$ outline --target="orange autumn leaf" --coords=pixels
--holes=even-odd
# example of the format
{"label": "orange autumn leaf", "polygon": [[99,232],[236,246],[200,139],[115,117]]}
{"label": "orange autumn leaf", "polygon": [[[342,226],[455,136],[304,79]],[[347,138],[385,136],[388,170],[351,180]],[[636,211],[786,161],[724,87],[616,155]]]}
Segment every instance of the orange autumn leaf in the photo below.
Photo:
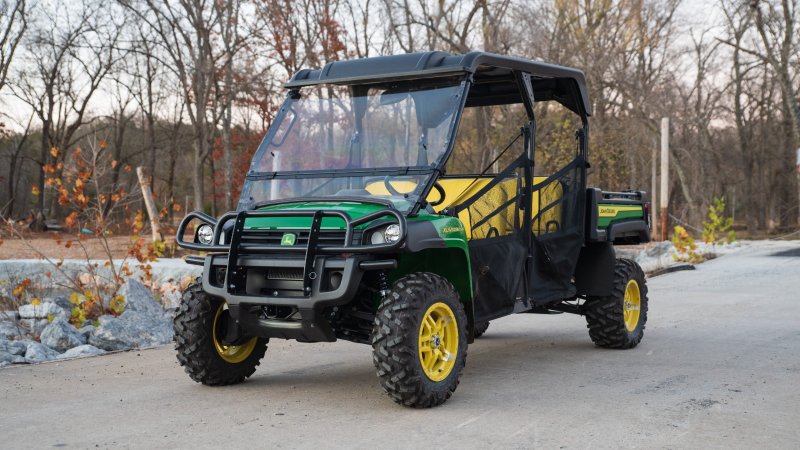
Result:
{"label": "orange autumn leaf", "polygon": [[12,294],[16,297],[20,297],[26,290],[31,283],[31,280],[26,278],[20,283],[12,290]]}
{"label": "orange autumn leaf", "polygon": [[31,190],[32,195],[37,196],[41,193],[40,189],[36,186],[33,186]]}
{"label": "orange autumn leaf", "polygon": [[50,153],[53,158],[57,158],[59,154],[59,150],[55,147],[53,147],[50,149]]}
{"label": "orange autumn leaf", "polygon": [[73,211],[73,212],[69,214],[65,220],[65,225],[70,228],[74,227],[76,224],[77,215],[77,211]]}

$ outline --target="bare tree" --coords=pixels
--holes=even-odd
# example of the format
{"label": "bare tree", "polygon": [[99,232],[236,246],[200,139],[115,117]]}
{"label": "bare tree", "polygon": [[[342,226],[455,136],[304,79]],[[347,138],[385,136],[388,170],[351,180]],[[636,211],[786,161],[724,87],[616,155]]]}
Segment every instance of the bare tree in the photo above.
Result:
{"label": "bare tree", "polygon": [[[41,124],[40,154],[37,163],[43,168],[49,163],[57,169],[54,175],[60,176],[62,154],[80,139],[79,129],[91,120],[87,114],[92,99],[119,56],[116,45],[120,34],[121,26],[113,20],[113,15],[100,2],[85,0],[81,8],[64,10],[40,8],[33,23],[33,28],[25,43],[25,67],[20,70],[13,84],[13,93],[32,108]],[[47,210],[45,191],[45,173],[43,169],[39,174],[38,191],[40,210]]]}
{"label": "bare tree", "polygon": [[26,0],[0,0],[0,91],[2,91],[6,83],[8,72],[15,53],[27,29],[29,12],[26,5]]}
{"label": "bare tree", "polygon": [[213,30],[217,27],[220,17],[211,0],[184,0],[176,4],[151,0],[120,0],[121,3],[138,17],[142,26],[149,28],[159,38],[156,42],[164,52],[166,60],[161,63],[171,70],[178,80],[186,110],[194,131],[194,144],[192,176],[194,207],[201,210],[204,204],[204,163],[210,154],[212,141],[219,118],[213,94],[217,66],[213,49]]}
{"label": "bare tree", "polygon": [[240,34],[240,13],[242,4],[242,0],[224,0],[216,2],[217,15],[221,18],[218,22],[218,33],[222,42],[221,54],[222,64],[222,75],[219,104],[221,109],[222,140],[223,154],[223,173],[224,209],[230,211],[233,207],[233,155],[231,130],[233,119],[233,108],[237,93],[237,88],[234,84],[234,61],[238,53],[246,43],[246,37]]}
{"label": "bare tree", "polygon": [[[795,40],[798,25],[797,8],[798,4],[797,0],[781,0],[779,9],[773,2],[753,0],[750,5],[755,17],[754,23],[763,47],[763,52],[759,54],[767,62],[774,72],[778,80],[782,93],[782,101],[786,115],[790,122],[791,137],[785,147],[789,163],[785,167],[787,174],[792,172],[791,162],[794,158],[794,150],[800,146],[800,102],[792,74],[800,48]],[[782,196],[787,200],[796,193],[797,199],[797,210],[795,215],[796,223],[800,223],[800,177],[796,177],[794,190],[781,189]],[[782,215],[780,223],[788,223],[789,215]],[[762,3],[766,10],[762,9]]]}

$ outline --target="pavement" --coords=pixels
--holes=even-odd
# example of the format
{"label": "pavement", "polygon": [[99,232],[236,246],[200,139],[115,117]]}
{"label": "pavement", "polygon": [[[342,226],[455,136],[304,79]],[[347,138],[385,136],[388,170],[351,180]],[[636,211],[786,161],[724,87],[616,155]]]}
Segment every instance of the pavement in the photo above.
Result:
{"label": "pavement", "polygon": [[348,343],[308,344],[274,340],[256,374],[242,385],[212,389],[192,382],[177,364],[171,347],[29,366],[14,366],[0,370],[0,448],[212,448],[527,448],[800,448],[800,242],[766,242],[746,246],[725,256],[697,266],[697,270],[672,273],[649,279],[650,314],[643,342],[636,349],[620,351],[596,348],[590,343],[582,316],[521,314],[493,321],[486,335],[470,346],[468,359],[458,391],[443,407],[415,411],[395,404],[382,392],[373,369],[369,346]]}

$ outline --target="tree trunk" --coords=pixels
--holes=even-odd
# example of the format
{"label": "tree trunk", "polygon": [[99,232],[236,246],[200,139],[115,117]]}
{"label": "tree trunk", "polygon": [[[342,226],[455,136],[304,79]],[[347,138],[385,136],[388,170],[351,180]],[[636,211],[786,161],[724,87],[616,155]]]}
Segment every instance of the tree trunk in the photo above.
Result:
{"label": "tree trunk", "polygon": [[38,184],[39,191],[38,200],[39,209],[44,213],[44,209],[46,208],[45,187],[45,179],[44,166],[47,162],[50,148],[50,124],[49,120],[43,120],[41,141],[40,146],[40,152]]}
{"label": "tree trunk", "polygon": [[201,212],[204,208],[203,202],[204,198],[203,168],[204,164],[205,142],[204,131],[199,131],[203,136],[196,136],[194,144],[194,161],[192,174],[193,196],[194,208]]}
{"label": "tree trunk", "polygon": [[224,203],[223,207],[225,211],[231,211],[233,201],[232,196],[233,164],[231,134],[232,110],[232,101],[228,97],[232,88],[232,83],[230,71],[226,71],[225,81],[226,99],[225,110],[223,116],[222,138],[223,142],[223,170],[224,178],[223,182],[224,198]]}

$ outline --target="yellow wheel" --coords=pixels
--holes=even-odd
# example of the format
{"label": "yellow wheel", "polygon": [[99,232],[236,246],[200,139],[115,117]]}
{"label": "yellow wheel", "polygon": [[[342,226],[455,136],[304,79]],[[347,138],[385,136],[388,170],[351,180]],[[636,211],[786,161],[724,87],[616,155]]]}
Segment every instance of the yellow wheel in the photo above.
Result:
{"label": "yellow wheel", "polygon": [[268,339],[256,337],[248,338],[241,345],[229,346],[222,343],[221,338],[225,335],[224,326],[228,313],[223,300],[209,295],[202,290],[202,285],[198,282],[187,287],[182,297],[181,302],[173,322],[175,337],[175,346],[178,361],[192,379],[205,385],[215,386],[236,384],[242,382],[254,373],[267,349]]}
{"label": "yellow wheel", "polygon": [[227,362],[233,364],[237,364],[243,362],[251,355],[257,344],[258,338],[254,337],[242,345],[236,346],[228,346],[221,343],[220,339],[218,339],[217,332],[220,328],[219,319],[225,308],[225,303],[220,303],[215,314],[212,331],[212,337],[216,351],[221,358]]}
{"label": "yellow wheel", "polygon": [[627,284],[624,296],[623,310],[623,314],[626,328],[629,332],[633,332],[636,328],[639,322],[641,305],[641,297],[638,283],[634,279],[630,279]]}
{"label": "yellow wheel", "polygon": [[588,298],[584,306],[584,310],[590,337],[597,346],[609,348],[628,349],[637,346],[642,339],[647,320],[648,304],[646,280],[642,269],[636,262],[626,259],[618,259],[615,266],[613,283],[611,292],[608,296]]}
{"label": "yellow wheel", "polygon": [[410,273],[396,281],[389,293],[385,296],[376,314],[371,341],[373,349],[373,361],[383,388],[394,401],[402,405],[419,408],[433,407],[444,403],[455,391],[467,357],[467,316],[458,295],[450,282],[441,276],[426,272]]}
{"label": "yellow wheel", "polygon": [[441,381],[449,376],[455,364],[459,338],[458,329],[454,313],[450,307],[444,303],[438,302],[429,307],[423,316],[419,330],[418,348],[419,358],[423,371],[427,377],[433,381]]}

